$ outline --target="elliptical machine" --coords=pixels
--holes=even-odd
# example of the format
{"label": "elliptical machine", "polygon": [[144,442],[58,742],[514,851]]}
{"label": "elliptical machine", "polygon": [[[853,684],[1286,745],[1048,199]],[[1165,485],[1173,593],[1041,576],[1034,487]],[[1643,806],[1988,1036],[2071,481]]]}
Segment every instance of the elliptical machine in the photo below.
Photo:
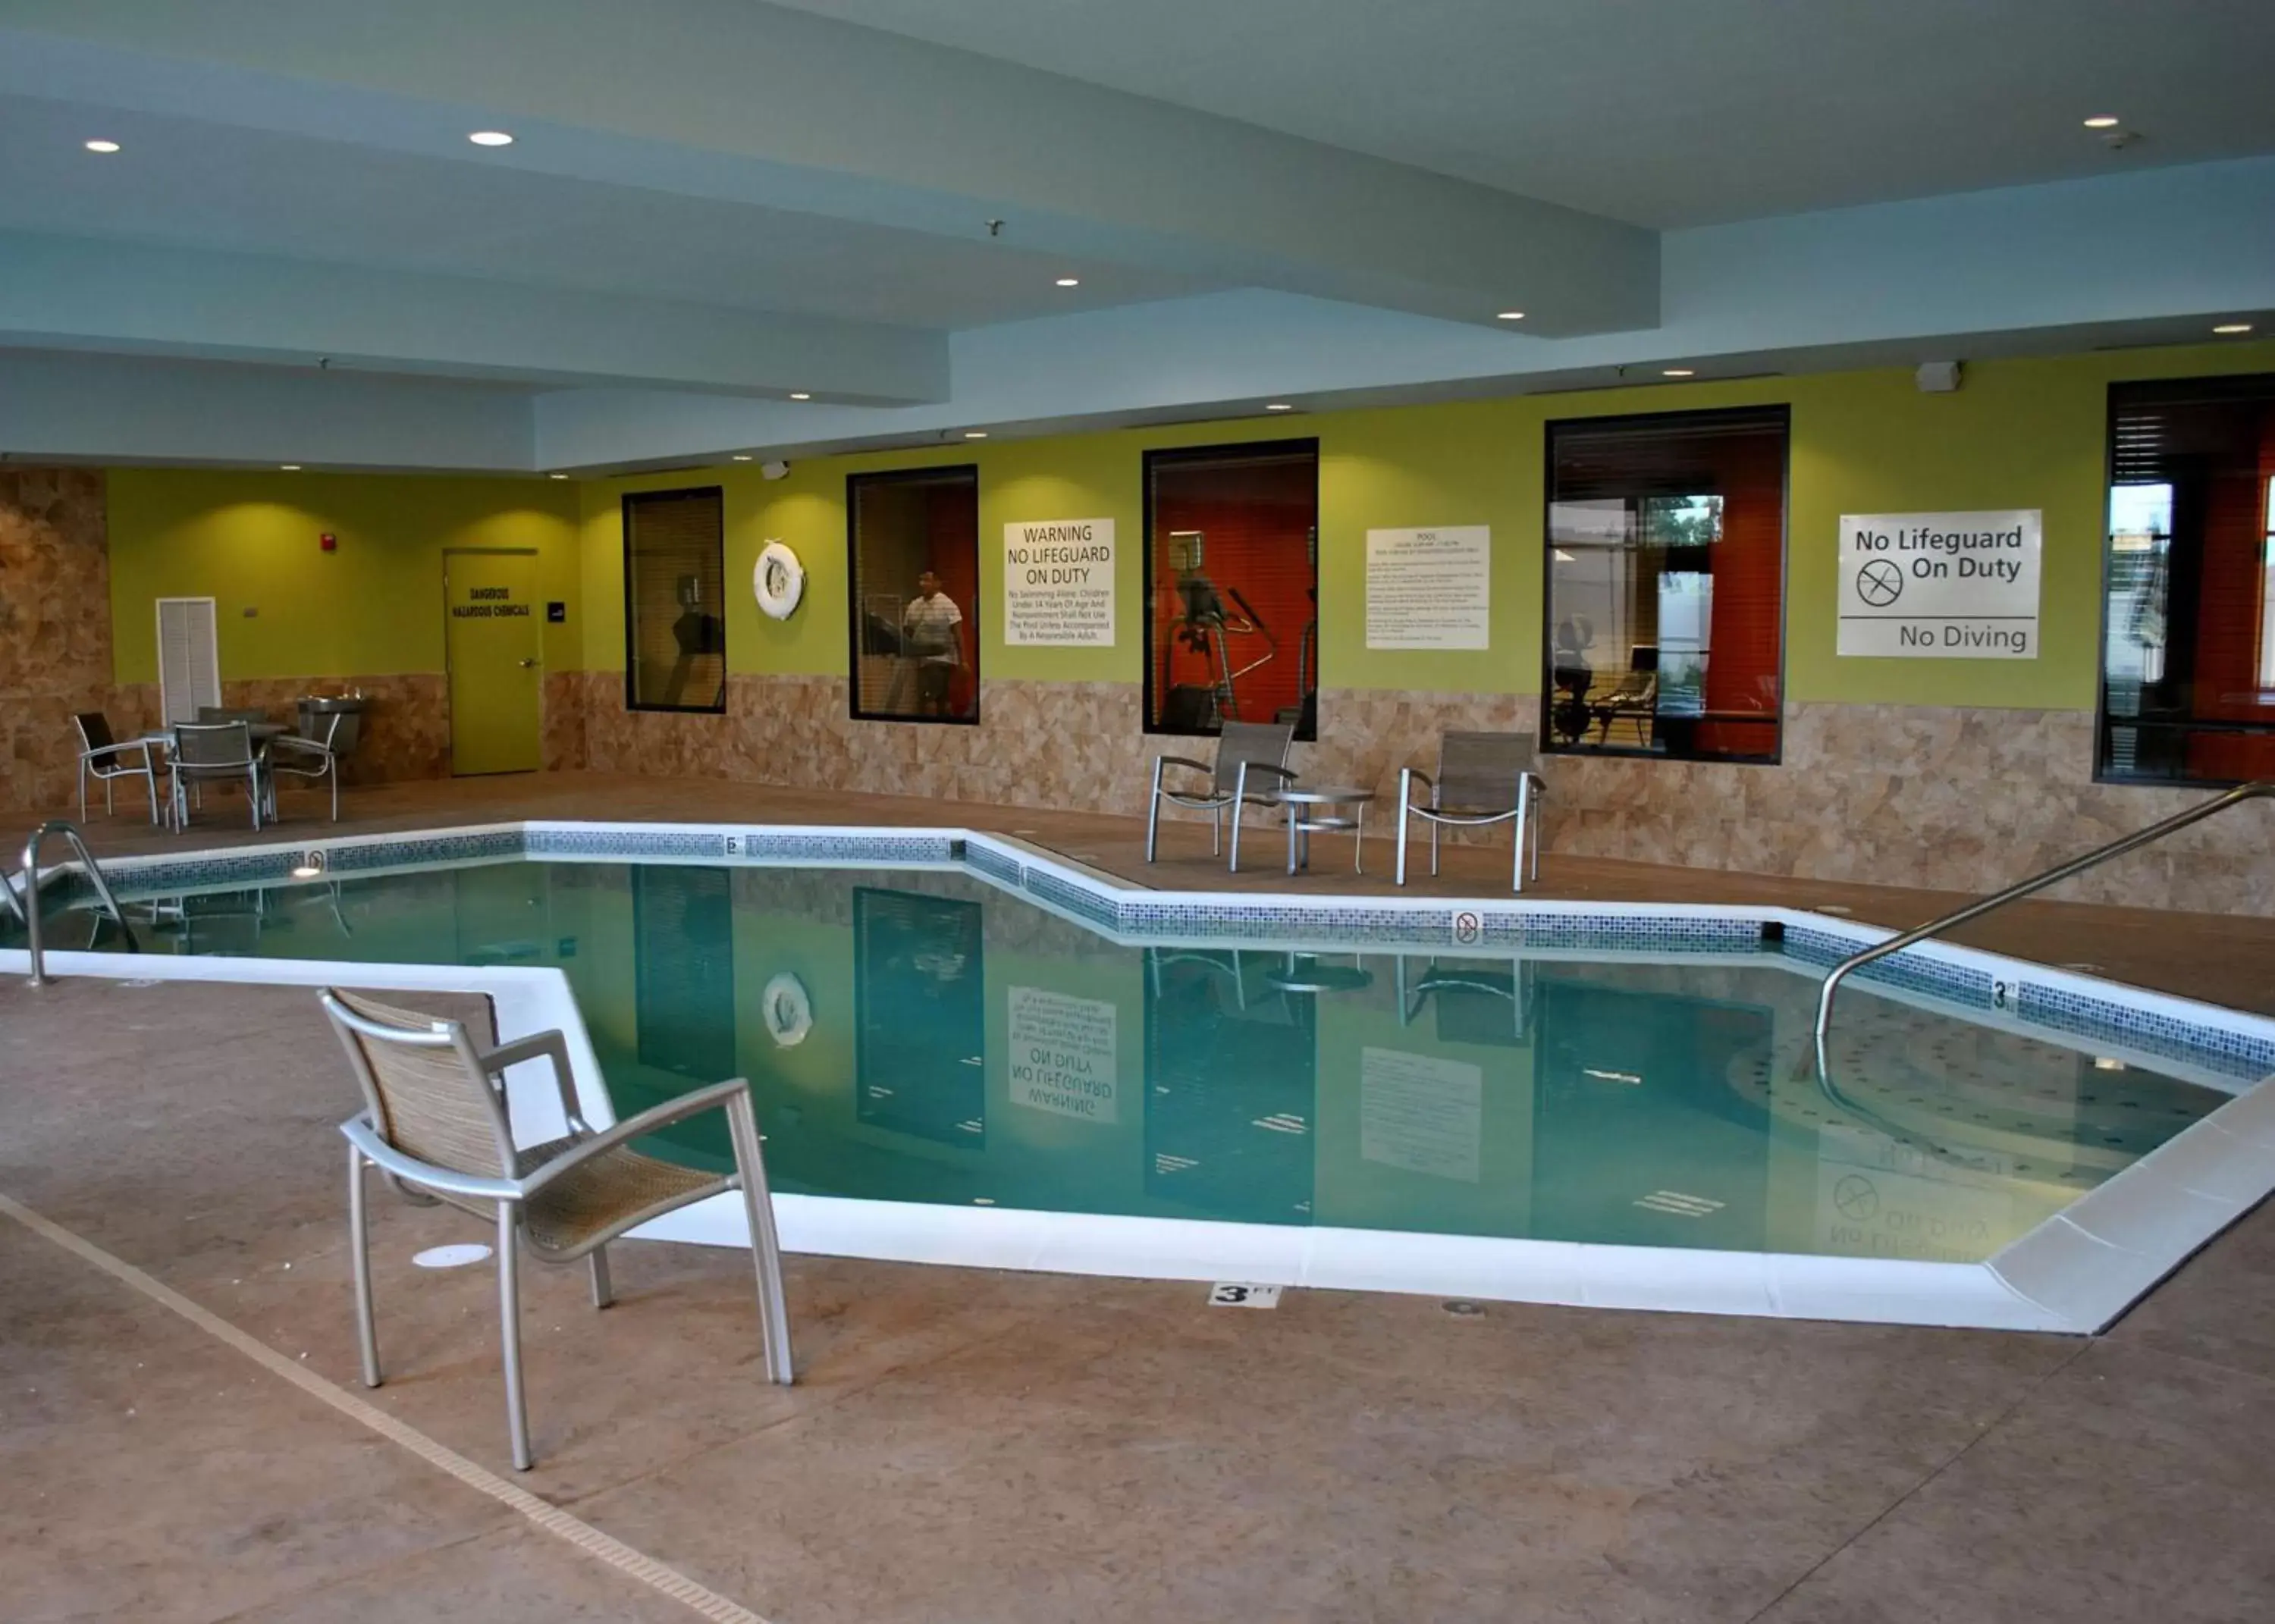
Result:
{"label": "elliptical machine", "polygon": [[[1177,572],[1177,608],[1168,624],[1160,669],[1170,671],[1174,652],[1181,646],[1202,660],[1206,684],[1172,684],[1164,697],[1160,723],[1180,730],[1214,731],[1223,721],[1240,720],[1236,681],[1277,657],[1277,640],[1236,587],[1218,588],[1204,572],[1205,533],[1198,531],[1170,532],[1171,559]],[[1236,666],[1227,642],[1232,637],[1261,637],[1265,649],[1254,659]]]}

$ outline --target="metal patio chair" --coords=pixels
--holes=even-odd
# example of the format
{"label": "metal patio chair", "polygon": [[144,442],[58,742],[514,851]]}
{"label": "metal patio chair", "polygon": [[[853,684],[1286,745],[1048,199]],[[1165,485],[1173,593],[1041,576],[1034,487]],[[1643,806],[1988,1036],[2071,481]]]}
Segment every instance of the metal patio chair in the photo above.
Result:
{"label": "metal patio chair", "polygon": [[276,798],[279,777],[300,778],[313,784],[329,781],[332,820],[337,822],[339,814],[339,759],[333,743],[344,716],[338,712],[321,714],[304,711],[301,714],[302,732],[279,735],[267,745],[268,809],[272,821],[277,819]]}
{"label": "metal patio chair", "polygon": [[[597,1131],[581,1119],[563,1036],[555,1030],[484,1051],[474,1046],[463,1023],[387,1005],[330,987],[319,993],[364,1094],[367,1109],[341,1125],[350,1144],[349,1211],[359,1337],[365,1386],[382,1384],[373,1308],[364,1171],[367,1162],[414,1199],[435,1198],[495,1221],[503,1356],[511,1453],[518,1469],[532,1465],[522,1375],[518,1259],[521,1243],[546,1263],[588,1262],[594,1307],[606,1308],[612,1299],[605,1246],[640,1223],[727,1190],[741,1190],[753,1247],[763,1349],[768,1379],[786,1385],[794,1380],[778,1241],[750,1090],[742,1078],[714,1084]],[[550,1061],[569,1131],[562,1137],[526,1148],[515,1147],[503,1076],[508,1067],[541,1058]],[[652,1158],[630,1148],[632,1141],[714,1108],[725,1111],[736,1167],[723,1176]]]}
{"label": "metal patio chair", "polygon": [[104,713],[75,713],[73,720],[82,743],[79,759],[78,794],[80,820],[85,822],[87,812],[87,788],[90,776],[103,784],[106,815],[114,813],[114,785],[119,779],[144,778],[153,825],[161,821],[154,763],[148,741],[141,739],[122,742],[116,740]]}
{"label": "metal patio chair", "polygon": [[191,795],[210,782],[246,782],[251,809],[253,828],[261,828],[264,797],[263,767],[252,741],[249,724],[240,720],[216,723],[183,723],[174,728],[169,758],[169,800],[176,830],[186,829]]}
{"label": "metal patio chair", "polygon": [[[1409,817],[1420,817],[1431,825],[1431,874],[1440,872],[1440,826],[1481,827],[1512,820],[1516,824],[1513,889],[1521,892],[1526,875],[1527,835],[1530,832],[1531,878],[1538,879],[1539,828],[1534,805],[1546,789],[1538,773],[1536,737],[1533,734],[1449,730],[1441,735],[1436,776],[1409,767],[1401,770],[1395,883],[1405,885]],[[1416,780],[1430,789],[1427,802],[1416,803],[1412,790]]]}
{"label": "metal patio chair", "polygon": [[[1164,799],[1180,806],[1212,812],[1212,856],[1223,854],[1223,812],[1233,812],[1229,868],[1237,871],[1241,811],[1244,805],[1279,806],[1274,791],[1293,783],[1298,775],[1285,765],[1294,741],[1295,725],[1287,722],[1253,723],[1227,721],[1222,726],[1213,766],[1175,755],[1162,755],[1155,759],[1147,820],[1146,862],[1156,861],[1160,811]],[[1173,789],[1163,783],[1164,768],[1175,767],[1210,775],[1207,789]],[[1251,776],[1269,783],[1265,794],[1250,793]]]}

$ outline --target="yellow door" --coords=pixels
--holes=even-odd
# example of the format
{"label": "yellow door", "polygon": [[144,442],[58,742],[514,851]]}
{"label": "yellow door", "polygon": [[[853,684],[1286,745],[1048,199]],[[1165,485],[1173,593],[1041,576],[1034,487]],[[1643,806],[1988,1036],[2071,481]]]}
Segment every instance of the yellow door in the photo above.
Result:
{"label": "yellow door", "polygon": [[541,620],[536,593],[536,554],[529,551],[451,550],[445,553],[447,633],[453,771],[463,775],[536,770],[541,764]]}

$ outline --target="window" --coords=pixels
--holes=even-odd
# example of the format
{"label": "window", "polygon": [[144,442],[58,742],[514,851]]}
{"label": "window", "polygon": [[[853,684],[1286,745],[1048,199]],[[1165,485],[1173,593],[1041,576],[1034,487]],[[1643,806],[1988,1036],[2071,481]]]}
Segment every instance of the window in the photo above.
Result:
{"label": "window", "polygon": [[1784,407],[1552,422],[1547,432],[1548,491],[1545,683],[1546,748],[1558,752],[1774,763],[1780,751],[1788,412]]}
{"label": "window", "polygon": [[849,539],[853,684],[850,710],[856,719],[978,722],[979,715],[978,472],[969,466],[848,476]]}
{"label": "window", "polygon": [[726,674],[722,504],[720,487],[631,495],[624,496],[627,706],[634,710],[722,713],[725,707]]}
{"label": "window", "polygon": [[2275,776],[2275,374],[2112,386],[2110,397],[2110,477],[2097,777],[2117,781],[2218,783]]}
{"label": "window", "polygon": [[1318,454],[1316,440],[1147,453],[1145,463],[1146,608],[1145,724],[1147,732],[1187,735],[1217,734],[1225,721],[1296,722],[1299,739],[1316,737]]}

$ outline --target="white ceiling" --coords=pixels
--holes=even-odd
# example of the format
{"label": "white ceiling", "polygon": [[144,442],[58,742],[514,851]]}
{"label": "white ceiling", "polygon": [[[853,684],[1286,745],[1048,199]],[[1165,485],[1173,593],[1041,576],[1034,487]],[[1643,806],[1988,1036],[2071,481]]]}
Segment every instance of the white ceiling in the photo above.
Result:
{"label": "white ceiling", "polygon": [[[1637,223],[1674,227],[2275,152],[2275,0],[775,0],[778,4],[946,44]],[[2143,139],[2113,154],[2080,122],[2099,113],[2121,116]]]}
{"label": "white ceiling", "polygon": [[[793,211],[529,170],[464,147],[469,157],[446,159],[229,125],[0,94],[0,229],[164,244],[926,328],[957,329],[1187,295],[1213,285],[1157,268],[1099,262]],[[110,157],[89,155],[82,144],[93,133],[118,140],[125,150]],[[1079,288],[1056,288],[1060,275],[1077,276]]]}

